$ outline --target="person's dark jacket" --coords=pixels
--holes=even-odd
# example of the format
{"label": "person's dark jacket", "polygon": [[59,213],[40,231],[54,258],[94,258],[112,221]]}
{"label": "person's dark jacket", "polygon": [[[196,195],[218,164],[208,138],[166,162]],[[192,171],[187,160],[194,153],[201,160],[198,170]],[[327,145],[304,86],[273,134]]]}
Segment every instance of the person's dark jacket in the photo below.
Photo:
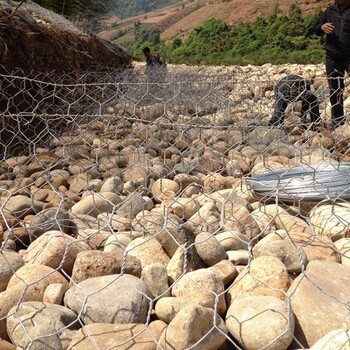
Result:
{"label": "person's dark jacket", "polygon": [[321,28],[323,24],[329,22],[333,24],[335,28],[331,34],[327,34],[327,41],[325,47],[327,54],[331,56],[336,58],[340,55],[350,55],[350,4],[342,13],[337,4],[332,4],[321,14],[315,27],[315,32],[318,36],[324,34]]}

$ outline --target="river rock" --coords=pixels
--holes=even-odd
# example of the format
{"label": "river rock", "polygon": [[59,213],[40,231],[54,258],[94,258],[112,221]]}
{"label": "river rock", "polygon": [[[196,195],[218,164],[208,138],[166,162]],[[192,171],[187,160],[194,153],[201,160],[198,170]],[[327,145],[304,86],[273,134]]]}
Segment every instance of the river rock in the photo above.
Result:
{"label": "river rock", "polygon": [[161,245],[155,238],[151,237],[140,237],[135,239],[128,245],[126,250],[128,254],[137,258],[140,260],[142,268],[144,268],[149,265],[156,263],[160,263],[166,266],[170,260],[169,256],[166,254]]}
{"label": "river rock", "polygon": [[202,260],[207,266],[212,266],[223,260],[227,259],[227,255],[225,250],[219,242],[214,235],[206,232],[202,232],[196,236],[195,241],[195,247],[199,256]]}
{"label": "river rock", "polygon": [[105,179],[101,187],[100,192],[110,192],[118,194],[122,194],[121,193],[123,189],[123,182],[120,178],[116,176],[113,176],[106,179]]}
{"label": "river rock", "polygon": [[71,231],[71,223],[67,211],[61,208],[48,208],[35,215],[33,219],[31,220],[29,228],[30,241],[33,242],[37,238],[44,234],[44,233],[48,231],[59,230],[70,235]]}
{"label": "river rock", "polygon": [[97,345],[99,350],[108,350],[117,346],[118,350],[157,350],[157,343],[154,341],[158,341],[162,332],[167,325],[163,321],[157,320],[150,323],[147,328],[144,324],[137,323],[127,324],[119,324],[97,323],[86,325],[75,334],[67,350],[95,350]]}
{"label": "river rock", "polygon": [[66,285],[65,285],[61,283],[57,283],[55,284],[50,284],[46,289],[43,298],[43,302],[53,304],[61,305],[63,300],[63,297],[67,289]]}
{"label": "river rock", "polygon": [[349,350],[350,348],[350,333],[348,329],[338,329],[332,331],[328,333],[313,345],[310,349],[311,350],[331,350],[336,349]]}
{"label": "river rock", "polygon": [[191,198],[177,198],[172,201],[172,202],[168,203],[173,213],[180,217],[182,219],[188,219],[192,216],[199,210],[200,206],[200,205],[195,199]]}
{"label": "river rock", "polygon": [[[17,310],[17,305],[10,310],[7,320],[7,331],[11,340],[18,348],[25,349],[30,345],[30,349],[36,350],[40,350],[45,347],[60,350],[64,350],[60,338],[60,333],[67,327],[76,329],[79,325],[77,317],[75,313],[67,308],[59,305],[31,301],[21,303]],[[32,343],[28,336],[32,339]]]}
{"label": "river rock", "polygon": [[[0,318],[5,317],[11,308],[17,304],[20,297],[22,298],[22,301],[42,301],[46,289],[50,284],[63,283],[68,289],[68,282],[60,273],[47,266],[27,264],[16,271],[16,275],[13,275],[8,283],[6,291],[0,293]],[[5,323],[5,319],[0,321],[0,337],[6,340],[8,339]]]}
{"label": "river rock", "polygon": [[163,297],[157,301],[155,308],[155,312],[158,318],[163,321],[169,324],[180,310],[188,306],[193,306],[194,302],[192,301],[187,300],[183,298],[175,297]]}
{"label": "river rock", "polygon": [[309,216],[311,224],[314,226],[316,235],[324,235],[330,237],[334,241],[342,238],[346,238],[350,237],[350,203],[340,201],[333,204],[320,204],[314,207],[314,209],[310,212]]}
{"label": "river rock", "polygon": [[3,292],[5,290],[10,279],[15,272],[24,265],[24,262],[22,257],[17,253],[13,251],[4,249],[1,251],[0,260],[0,292]]}
{"label": "river rock", "polygon": [[253,250],[254,256],[255,258],[261,256],[271,256],[275,257],[281,261],[286,266],[289,273],[300,273],[302,269],[306,268],[308,262],[307,257],[302,247],[297,248],[290,240],[277,240],[269,243],[270,244],[258,247],[255,246]]}
{"label": "river rock", "polygon": [[121,203],[120,197],[114,193],[110,192],[105,192],[99,193],[89,195],[85,197],[77,203],[72,207],[72,214],[78,215],[79,214],[87,214],[90,216],[97,217],[100,213],[107,212],[112,212],[117,205]]}
{"label": "river rock", "polygon": [[209,268],[210,271],[215,273],[222,281],[224,285],[225,286],[229,285],[234,279],[237,273],[236,267],[233,265],[231,261],[227,260],[223,260]]}
{"label": "river rock", "polygon": [[169,193],[173,193],[175,195],[179,192],[180,188],[177,182],[167,179],[157,179],[153,185],[152,184],[151,190],[154,196],[154,200],[159,203],[161,200],[162,194],[166,195],[169,190]]}
{"label": "river rock", "polygon": [[300,341],[303,346],[309,347],[313,346],[316,342],[328,333],[334,330],[344,327],[350,328],[350,322],[346,305],[350,298],[350,291],[348,287],[350,280],[350,268],[337,263],[320,261],[314,260],[309,263],[305,271],[306,279],[303,274],[296,278],[290,287],[288,293],[291,297],[292,307],[297,320],[295,334],[296,338]]}
{"label": "river rock", "polygon": [[117,254],[121,254],[124,255],[127,245],[132,242],[132,237],[131,239],[128,235],[122,234],[111,234],[106,241],[104,247],[104,252],[109,253]]}
{"label": "river rock", "polygon": [[231,305],[233,301],[250,296],[275,296],[283,300],[286,299],[286,293],[290,285],[290,280],[286,266],[278,259],[270,256],[262,256],[253,260],[250,265],[248,271],[248,266],[241,271],[237,277],[232,287],[228,291],[226,296],[228,305]]}
{"label": "river rock", "polygon": [[230,181],[220,174],[218,174],[214,173],[207,176],[204,180],[204,187],[210,192],[214,192],[226,189],[228,189],[232,188],[232,185]]}
{"label": "river rock", "polygon": [[87,243],[79,241],[59,231],[49,231],[44,234],[34,241],[27,249],[23,257],[25,263],[45,265],[56,269],[60,267],[68,274],[71,274],[75,260],[79,252],[92,249],[90,247]]}
{"label": "river rock", "polygon": [[243,234],[237,231],[227,231],[216,234],[215,237],[224,248],[226,251],[233,250],[237,250],[248,249],[248,245],[249,241],[247,237]]}
{"label": "river rock", "polygon": [[191,246],[187,243],[178,247],[175,253],[172,257],[167,266],[167,270],[170,284],[172,284],[179,279],[182,274],[188,272],[196,270],[204,267],[204,264],[200,258],[194,246]]}
{"label": "river rock", "polygon": [[22,219],[27,215],[34,214],[42,210],[44,203],[39,201],[34,200],[26,196],[22,195],[16,195],[9,198],[2,197],[1,203],[2,201],[3,209],[4,213],[9,214],[17,218]]}
{"label": "river rock", "polygon": [[131,194],[130,194],[121,204],[117,209],[115,212],[118,215],[123,216],[123,217],[132,219],[135,218],[138,213],[144,209],[146,203],[142,196],[139,193],[135,192]]}
{"label": "river rock", "polygon": [[214,273],[207,269],[200,269],[195,271],[189,272],[182,276],[178,282],[172,287],[172,296],[180,297],[193,302],[198,303],[203,306],[214,309],[215,303],[215,297],[219,295],[217,310],[219,314],[223,314],[226,310],[226,305],[224,295],[222,294],[224,290],[224,285],[221,279]]}
{"label": "river rock", "polygon": [[[77,314],[81,312],[81,318],[85,324],[100,323],[145,323],[148,310],[148,301],[147,297],[151,299],[151,293],[147,286],[138,278],[129,274],[119,275],[112,275],[90,278],[81,282],[76,286],[69,288],[64,297],[64,305],[76,312]],[[85,295],[89,296],[85,304]]]}
{"label": "river rock", "polygon": [[234,250],[232,251],[227,251],[228,260],[233,264],[236,265],[247,265],[249,260],[250,255],[252,255],[247,251],[249,250]]}
{"label": "river rock", "polygon": [[[220,347],[226,340],[227,328],[221,317],[217,315],[216,323],[214,324],[214,311],[210,309],[200,306],[189,306],[180,310],[173,319],[168,326],[163,332],[160,338],[159,342],[164,350],[168,350],[172,349],[183,350],[188,349],[198,342],[197,347],[203,350],[219,349]],[[215,325],[217,328],[213,327]]]}
{"label": "river rock", "polygon": [[350,238],[344,238],[339,240],[334,243],[337,250],[342,254],[341,257],[341,263],[345,266],[350,268]]}
{"label": "river rock", "polygon": [[162,298],[170,295],[170,292],[168,282],[168,277],[167,270],[165,266],[159,263],[156,263],[151,265],[146,266],[142,271],[141,275],[141,279],[146,285],[150,290],[154,298],[161,296]]}
{"label": "river rock", "polygon": [[295,323],[293,312],[289,316],[290,308],[287,302],[275,297],[269,296],[251,296],[234,301],[228,309],[226,317],[226,324],[230,333],[239,343],[245,349],[258,349],[265,348],[269,350],[286,350],[292,342]]}
{"label": "river rock", "polygon": [[104,252],[94,250],[96,251],[83,251],[77,254],[72,273],[72,280],[75,283],[79,283],[84,280],[95,277],[124,273],[133,275],[137,277],[141,277],[141,265],[140,260],[128,254],[125,258],[123,255]]}

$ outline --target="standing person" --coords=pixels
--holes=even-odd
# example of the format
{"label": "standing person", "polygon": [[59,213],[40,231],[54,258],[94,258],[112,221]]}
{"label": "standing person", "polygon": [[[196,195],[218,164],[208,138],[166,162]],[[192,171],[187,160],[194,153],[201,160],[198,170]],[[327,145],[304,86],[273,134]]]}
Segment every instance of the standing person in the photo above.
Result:
{"label": "standing person", "polygon": [[336,128],[340,126],[345,122],[343,102],[344,80],[345,71],[350,75],[350,0],[335,0],[335,3],[331,5],[321,14],[315,27],[315,31],[317,35],[327,34],[327,39],[325,47],[326,53],[326,70],[330,91],[330,100],[332,108],[332,131]]}
{"label": "standing person", "polygon": [[155,79],[155,72],[157,69],[158,63],[156,59],[153,55],[151,55],[150,49],[149,47],[145,47],[143,50],[143,52],[146,58],[146,64],[145,73],[147,76],[149,81],[154,81]]}
{"label": "standing person", "polygon": [[292,103],[301,100],[302,102],[302,114],[301,118],[305,123],[305,117],[309,112],[313,127],[319,126],[321,121],[319,113],[319,107],[316,95],[310,91],[310,84],[302,77],[295,75],[291,75],[285,77],[280,80],[275,89],[275,108],[274,113],[268,124],[270,126],[281,126],[284,122],[285,111],[289,103]]}

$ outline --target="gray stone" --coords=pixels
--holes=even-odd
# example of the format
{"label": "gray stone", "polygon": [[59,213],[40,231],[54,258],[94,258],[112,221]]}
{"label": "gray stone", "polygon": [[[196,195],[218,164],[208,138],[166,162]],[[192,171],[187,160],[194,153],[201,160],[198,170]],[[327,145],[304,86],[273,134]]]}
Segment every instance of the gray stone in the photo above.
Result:
{"label": "gray stone", "polygon": [[168,283],[168,277],[167,270],[165,266],[159,263],[157,263],[150,265],[146,266],[142,271],[141,275],[141,279],[148,287],[152,293],[153,297],[158,297],[160,296],[165,297],[170,295],[170,291]]}
{"label": "gray stone", "polygon": [[48,231],[57,230],[61,231],[70,235],[71,231],[71,222],[67,211],[61,208],[49,208],[40,212],[34,216],[30,223],[29,228],[29,237],[31,242],[32,242],[43,234]]}
{"label": "gray stone", "polygon": [[[60,334],[65,327],[74,328],[78,328],[77,316],[74,312],[63,306],[39,302],[22,302],[17,309],[17,305],[10,310],[7,320],[7,331],[12,342],[19,349],[27,349],[30,343],[30,349],[37,350],[49,349],[64,350],[60,338]],[[28,336],[33,340],[32,344]]]}
{"label": "gray stone", "polygon": [[123,216],[127,218],[134,219],[138,213],[144,209],[146,203],[142,196],[139,193],[135,192],[131,194],[121,203],[121,204],[117,209],[115,212],[118,215]]}
{"label": "gray stone", "polygon": [[[151,293],[147,286],[138,278],[134,276],[126,274],[122,275],[117,274],[92,278],[80,282],[78,286],[71,287],[66,293],[64,299],[64,305],[76,312],[77,314],[81,312],[81,318],[85,324],[100,323],[145,323],[148,310],[148,301],[147,297],[151,298]],[[85,296],[89,296],[85,304]]]}

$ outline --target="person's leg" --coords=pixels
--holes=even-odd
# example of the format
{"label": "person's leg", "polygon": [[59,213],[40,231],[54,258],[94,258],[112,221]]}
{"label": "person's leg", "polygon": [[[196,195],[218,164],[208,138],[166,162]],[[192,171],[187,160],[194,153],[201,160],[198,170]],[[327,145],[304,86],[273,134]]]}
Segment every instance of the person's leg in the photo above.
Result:
{"label": "person's leg", "polygon": [[303,103],[302,112],[307,114],[308,112],[310,115],[311,123],[315,125],[320,124],[321,120],[320,117],[318,99],[317,101],[317,96],[311,92],[309,92],[307,96],[303,101]]}
{"label": "person's leg", "polygon": [[284,121],[284,113],[286,109],[288,104],[284,98],[280,95],[277,93],[275,93],[275,106],[274,113],[268,124],[270,126],[280,126]]}
{"label": "person's leg", "polygon": [[344,78],[344,68],[340,66],[336,60],[332,58],[326,57],[326,69],[328,80],[330,92],[330,98],[332,113],[332,125],[336,127],[341,125],[343,121],[344,117],[343,104]]}

